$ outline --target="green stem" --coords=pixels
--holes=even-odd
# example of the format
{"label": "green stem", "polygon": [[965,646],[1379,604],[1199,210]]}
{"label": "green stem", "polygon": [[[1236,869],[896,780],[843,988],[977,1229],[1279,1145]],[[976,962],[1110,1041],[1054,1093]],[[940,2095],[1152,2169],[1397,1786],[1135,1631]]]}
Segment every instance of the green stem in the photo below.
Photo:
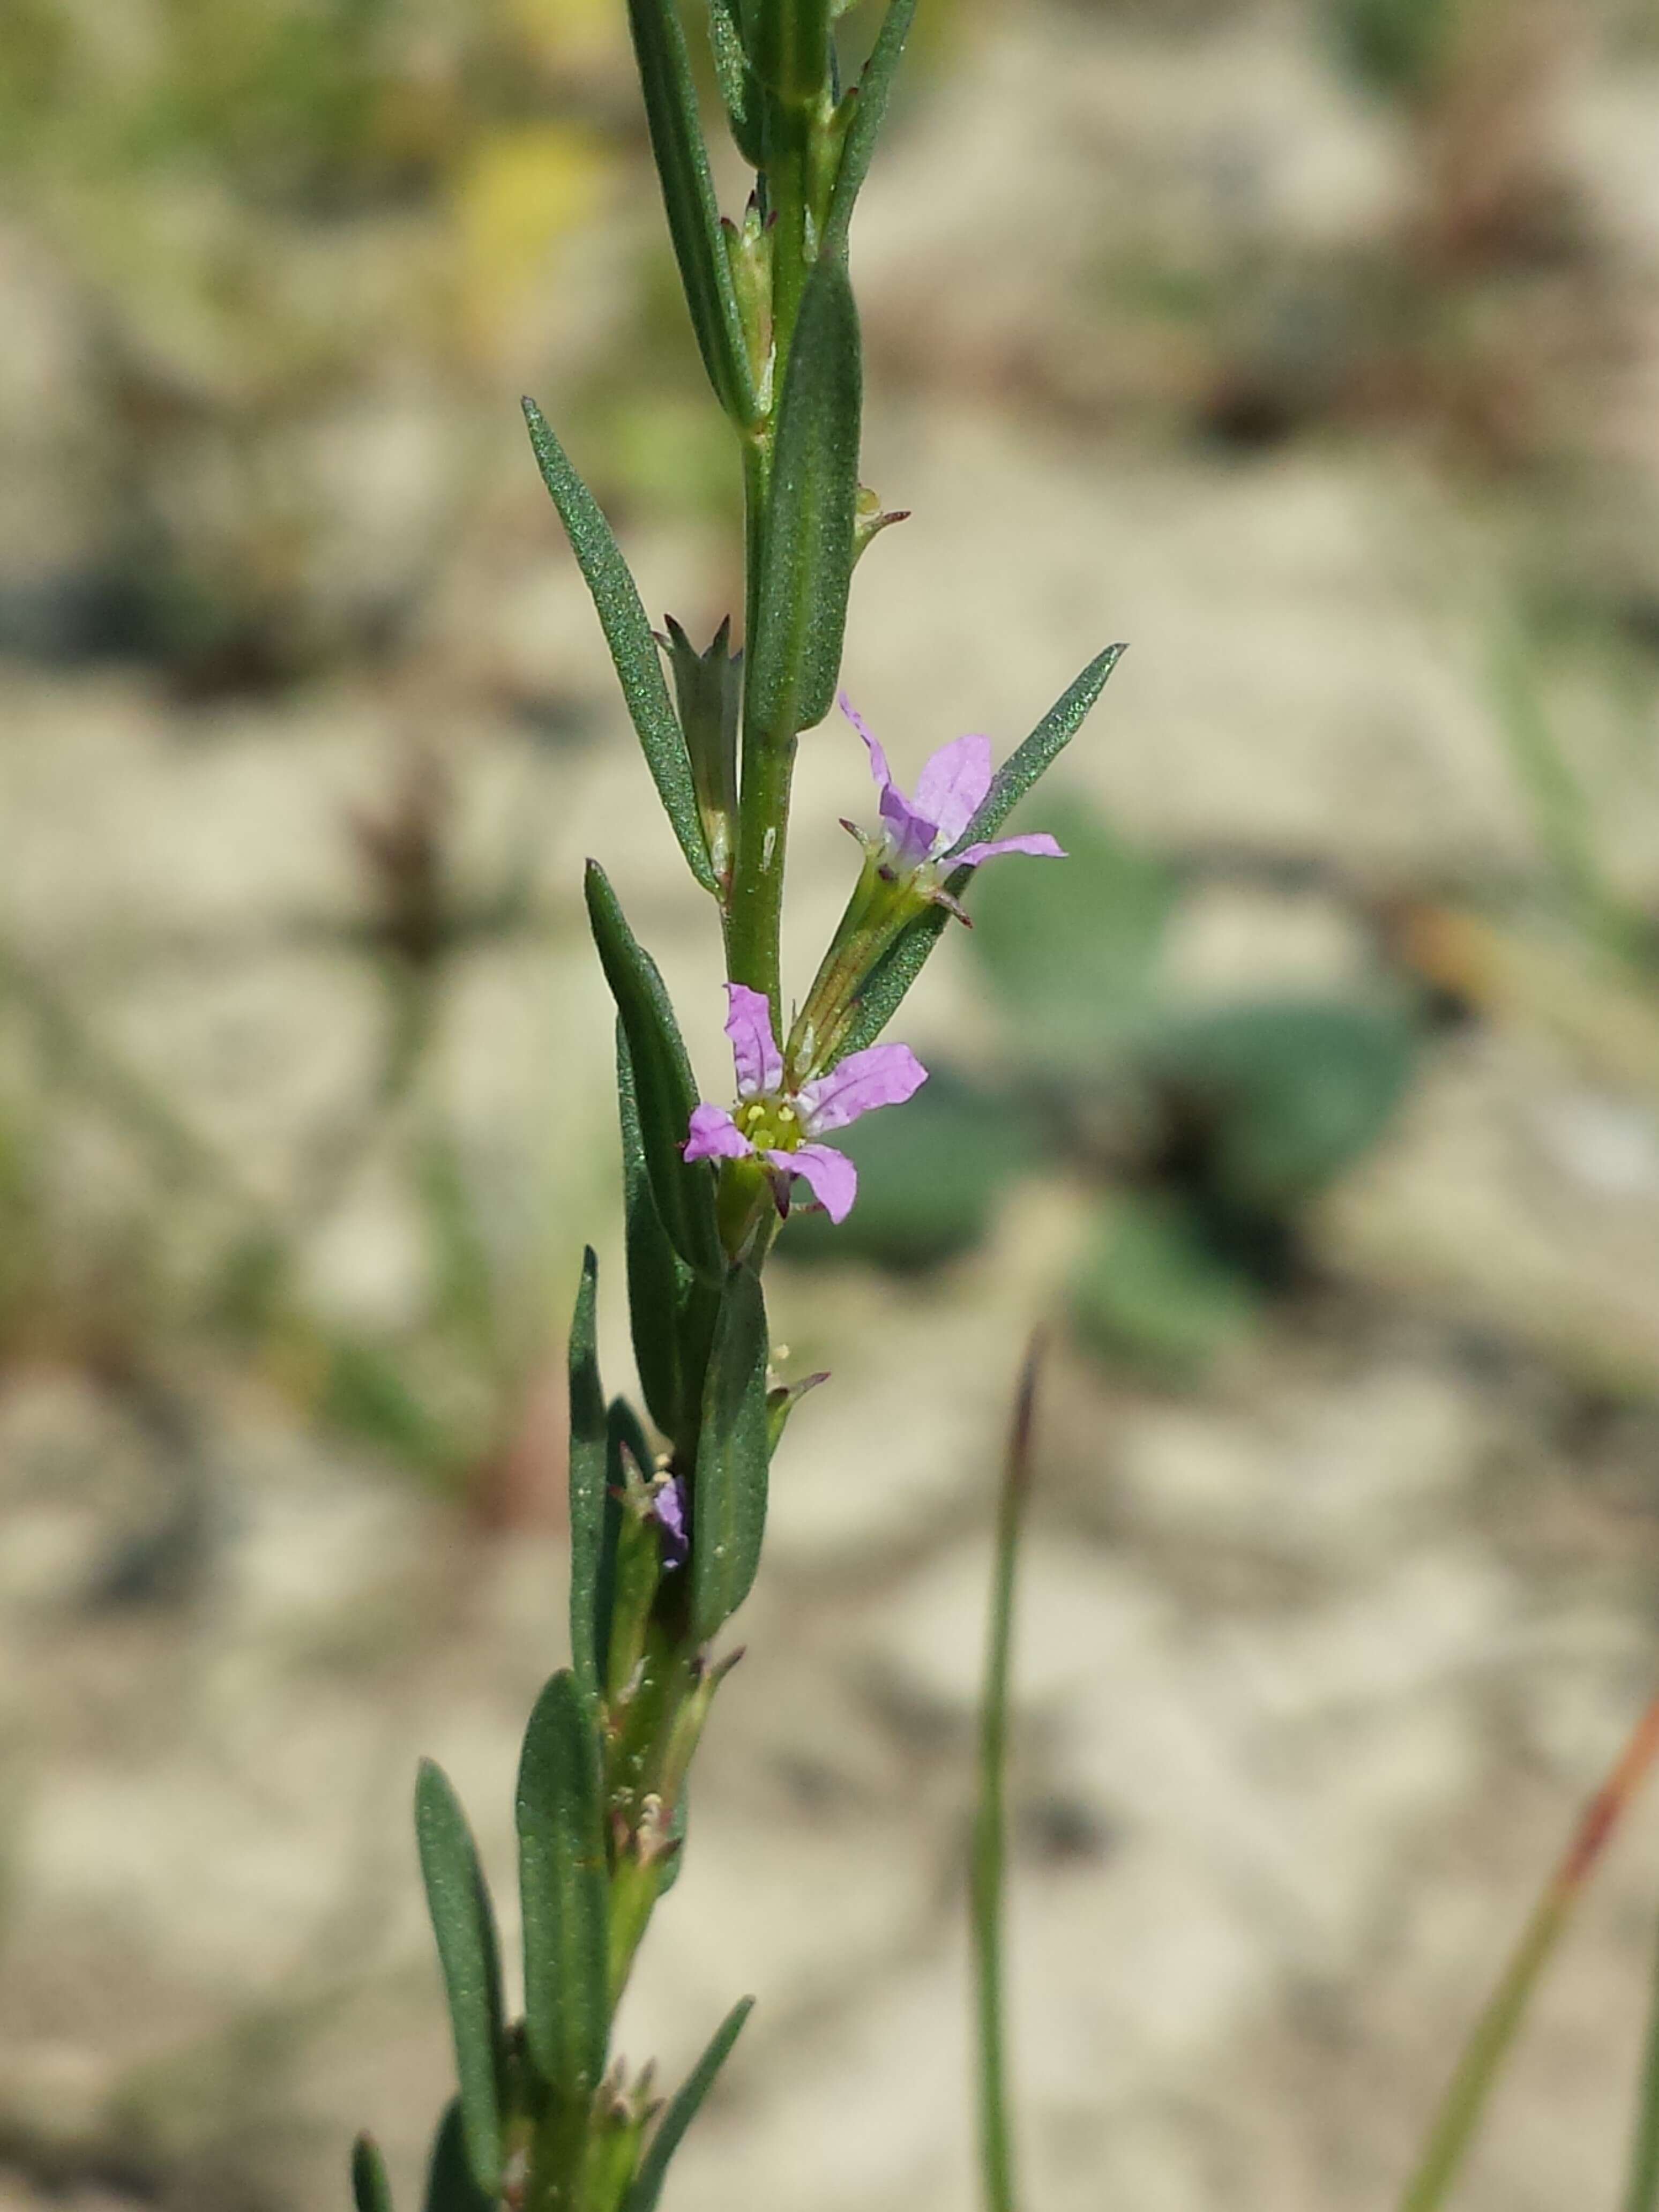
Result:
{"label": "green stem", "polygon": [[1022,1370],[998,1507],[994,1577],[980,1717],[977,1795],[973,1844],[970,1920],[975,1973],[981,2162],[986,2212],[1015,2212],[1016,2195],[1006,2064],[1003,1976],[1006,1814],[1006,1788],[1009,1694],[1017,1560],[1024,1515],[1030,1485],[1030,1448],[1042,1341],[1034,1337]]}
{"label": "green stem", "polygon": [[[766,995],[771,1007],[775,1033],[781,1026],[781,926],[788,811],[797,733],[757,729],[745,713],[742,742],[742,763],[731,888],[725,921],[728,977]],[[745,542],[745,642],[756,634],[757,592],[770,489],[769,435],[746,441],[744,449]]]}

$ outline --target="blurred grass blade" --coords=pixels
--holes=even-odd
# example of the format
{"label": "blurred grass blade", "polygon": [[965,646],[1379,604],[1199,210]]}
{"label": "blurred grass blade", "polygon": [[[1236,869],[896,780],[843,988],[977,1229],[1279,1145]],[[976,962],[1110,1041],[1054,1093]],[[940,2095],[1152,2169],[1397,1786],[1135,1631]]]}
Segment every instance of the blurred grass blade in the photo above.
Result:
{"label": "blurred grass blade", "polygon": [[685,1163],[682,1150],[698,1097],[684,1046],[659,969],[632,933],[607,878],[597,862],[588,862],[584,889],[594,939],[624,1033],[631,1067],[641,1152],[658,1215],[674,1249],[688,1267],[717,1281],[724,1276],[725,1261],[716,1219],[714,1176],[706,1163]]}
{"label": "blurred grass blade", "polygon": [[695,878],[711,894],[718,890],[704,839],[687,748],[666,687],[655,641],[633,579],[605,519],[534,402],[526,398],[522,404],[536,459],[587,583],[638,738],[665,811]]}
{"label": "blurred grass blade", "polygon": [[495,2212],[495,2197],[481,2191],[471,2172],[464,2141],[460,2100],[458,2097],[447,2106],[438,2126],[430,2158],[424,2203],[425,2212]]}
{"label": "blurred grass blade", "polygon": [[607,1414],[597,1352],[597,1258],[590,1247],[586,1250],[568,1344],[568,1487],[570,1553],[568,1602],[572,1663],[579,1689],[591,1709],[596,1711],[604,1678],[598,1655],[597,1626],[600,1606],[607,1479]]}
{"label": "blurred grass blade", "polygon": [[1017,1563],[1030,1485],[1033,1424],[1042,1349],[1041,1336],[1033,1337],[1021,1371],[998,1504],[994,1580],[979,1723],[978,1778],[972,1853],[970,1921],[975,1982],[981,2169],[986,2212],[1012,2212],[1016,2203],[1005,2041],[1003,1973],[1008,1720]]}
{"label": "blurred grass blade", "polygon": [[[986,799],[963,834],[959,845],[987,841],[997,834],[1015,806],[1069,742],[1097,700],[1126,647],[1118,643],[1097,656],[997,773]],[[950,917],[946,908],[935,906],[909,926],[878,966],[859,997],[857,1014],[834,1049],[836,1062],[877,1041],[919,975]],[[974,871],[959,869],[951,873],[946,886],[953,897],[962,898]]]}
{"label": "blurred grass blade", "polygon": [[702,133],[690,60],[676,0],[629,0],[629,16],[646,109],[649,135],[685,297],[703,362],[720,405],[739,427],[748,428],[757,420],[757,404]]}
{"label": "blurred grass blade", "polygon": [[850,97],[854,103],[825,225],[823,252],[834,255],[844,252],[854,205],[869,166],[915,13],[915,0],[890,0],[877,40]]}
{"label": "blurred grass blade", "polygon": [[623,2212],[655,2212],[671,2160],[738,2039],[756,2000],[746,1996],[732,2008],[661,2118],[623,2206]]}
{"label": "blurred grass blade", "polygon": [[1659,1961],[1656,1958],[1639,2093],[1630,2176],[1623,2212],[1659,2212]]}
{"label": "blurred grass blade", "polygon": [[392,2199],[383,2157],[375,2141],[367,2134],[361,2134],[354,2144],[351,2165],[352,2191],[356,2212],[393,2212]]}
{"label": "blurred grass blade", "polygon": [[691,1576],[692,1632],[699,1643],[710,1639],[746,1597],[758,1565],[766,1516],[770,1437],[767,1376],[769,1346],[763,1299],[758,1277],[751,1268],[739,1265],[728,1273],[715,1328],[704,1395],[703,1416],[694,1480]]}
{"label": "blurred grass blade", "polygon": [[492,2198],[500,2188],[503,2152],[500,2081],[506,2033],[498,1939],[489,1894],[466,1816],[447,1778],[434,1762],[421,1762],[416,1792],[416,1826],[421,1867],[444,1979],[454,2040],[462,2131],[468,2165],[479,2190]]}
{"label": "blurred grass blade", "polygon": [[574,2105],[592,2094],[602,2075],[607,2039],[607,1906],[597,1742],[572,1674],[562,1669],[548,1682],[532,1715],[522,1751],[517,1794],[525,1972],[526,2032],[531,2058],[540,2077],[557,2095]]}
{"label": "blurred grass blade", "polygon": [[744,709],[745,736],[782,743],[822,720],[832,705],[840,667],[854,547],[862,383],[859,323],[844,259],[830,254],[815,263],[803,293],[779,405],[770,506],[757,578],[755,633],[748,646]]}
{"label": "blurred grass blade", "polygon": [[1659,1752],[1659,1698],[1655,1698],[1644,1713],[1608,1778],[1589,1805],[1565,1854],[1542,1894],[1498,1987],[1475,2024],[1429,2132],[1419,2163],[1401,2200],[1401,2212],[1440,2212],[1459,2173],[1489,2097],[1524,2016],[1535,1986],[1605,1846]]}

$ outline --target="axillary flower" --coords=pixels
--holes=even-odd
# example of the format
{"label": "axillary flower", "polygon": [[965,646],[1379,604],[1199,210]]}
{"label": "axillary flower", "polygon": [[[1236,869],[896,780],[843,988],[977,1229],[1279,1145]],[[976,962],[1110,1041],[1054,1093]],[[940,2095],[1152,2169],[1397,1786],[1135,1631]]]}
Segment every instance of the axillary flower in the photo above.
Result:
{"label": "axillary flower", "polygon": [[876,840],[849,824],[885,878],[908,877],[923,896],[961,912],[940,880],[944,873],[1012,854],[1063,859],[1065,851],[1048,833],[1031,833],[976,842],[953,851],[989,793],[994,778],[990,739],[981,734],[966,734],[946,743],[930,756],[920,773],[914,797],[906,797],[894,781],[883,747],[843,693],[837,697],[841,710],[864,741],[880,794],[878,805],[884,833]]}
{"label": "axillary flower", "polygon": [[769,1170],[780,1214],[787,1213],[793,1181],[799,1176],[835,1224],[844,1220],[856,1196],[857,1177],[854,1164],[842,1152],[817,1139],[879,1107],[902,1103],[926,1081],[926,1071],[907,1045],[882,1043],[849,1055],[830,1072],[790,1090],[765,995],[742,985],[728,982],[729,1011],[725,1030],[732,1047],[739,1098],[733,1111],[704,1102],[691,1113],[685,1160],[758,1158]]}

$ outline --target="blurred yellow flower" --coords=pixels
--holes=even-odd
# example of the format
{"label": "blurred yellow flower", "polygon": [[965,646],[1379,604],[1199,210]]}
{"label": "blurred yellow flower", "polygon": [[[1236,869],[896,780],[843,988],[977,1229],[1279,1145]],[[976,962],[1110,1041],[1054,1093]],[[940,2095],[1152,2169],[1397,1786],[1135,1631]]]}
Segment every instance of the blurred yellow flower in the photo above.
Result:
{"label": "blurred yellow flower", "polygon": [[468,339],[489,352],[507,338],[546,283],[555,246],[594,216],[613,157],[601,138],[579,124],[547,122],[498,131],[482,137],[460,173],[457,194],[461,305]]}

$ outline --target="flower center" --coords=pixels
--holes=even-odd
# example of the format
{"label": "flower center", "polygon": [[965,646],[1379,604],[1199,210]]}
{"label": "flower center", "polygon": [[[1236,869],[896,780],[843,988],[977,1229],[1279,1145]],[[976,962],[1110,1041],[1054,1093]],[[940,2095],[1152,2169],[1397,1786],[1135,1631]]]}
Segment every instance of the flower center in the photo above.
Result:
{"label": "flower center", "polygon": [[799,1109],[788,1098],[775,1094],[766,1094],[742,1102],[735,1110],[734,1120],[739,1131],[761,1152],[798,1149],[805,1135]]}

